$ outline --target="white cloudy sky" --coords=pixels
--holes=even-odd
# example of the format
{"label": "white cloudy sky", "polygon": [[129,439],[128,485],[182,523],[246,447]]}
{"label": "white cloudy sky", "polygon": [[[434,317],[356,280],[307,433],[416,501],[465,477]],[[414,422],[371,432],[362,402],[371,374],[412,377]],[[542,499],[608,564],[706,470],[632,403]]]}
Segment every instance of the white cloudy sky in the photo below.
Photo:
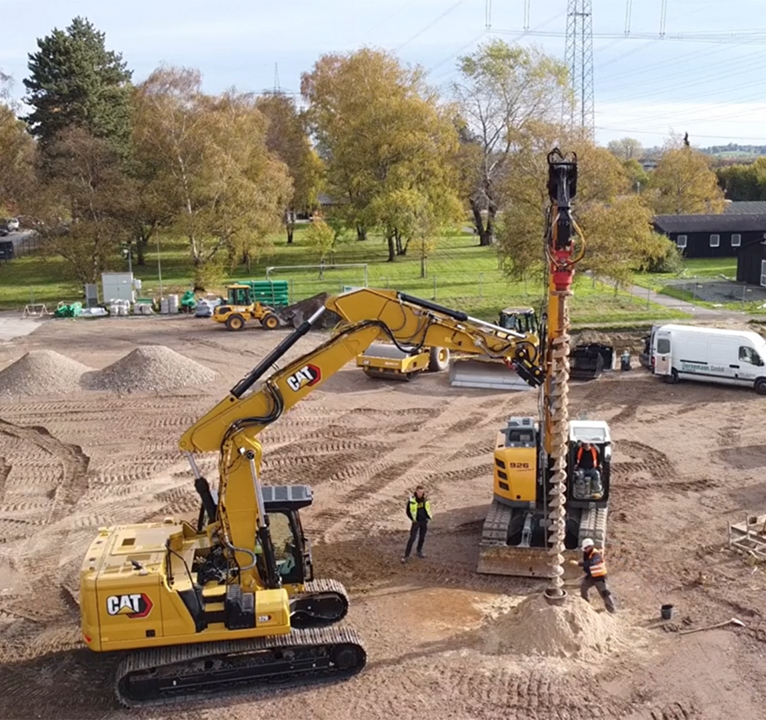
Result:
{"label": "white cloudy sky", "polygon": [[[203,73],[206,90],[215,92],[234,85],[241,90],[260,91],[274,87],[276,63],[281,89],[298,92],[301,72],[309,70],[321,53],[352,50],[364,45],[393,49],[404,61],[424,65],[432,83],[445,86],[454,75],[455,59],[491,36],[540,46],[547,52],[563,58],[567,0],[530,0],[529,28],[537,34],[523,34],[525,0],[493,0],[490,31],[486,29],[486,0],[107,0],[0,0],[0,69],[14,76],[16,96],[22,97],[28,54],[36,49],[36,40],[56,27],[63,28],[77,15],[85,16],[106,33],[109,48],[121,51],[139,81],[160,63],[198,67]],[[667,0],[665,39],[659,37],[663,0],[633,0],[629,39],[625,36],[627,0],[593,0],[597,137],[600,143],[629,134],[648,146],[660,144],[669,131],[689,132],[694,146],[733,142],[766,144],[766,0]]]}

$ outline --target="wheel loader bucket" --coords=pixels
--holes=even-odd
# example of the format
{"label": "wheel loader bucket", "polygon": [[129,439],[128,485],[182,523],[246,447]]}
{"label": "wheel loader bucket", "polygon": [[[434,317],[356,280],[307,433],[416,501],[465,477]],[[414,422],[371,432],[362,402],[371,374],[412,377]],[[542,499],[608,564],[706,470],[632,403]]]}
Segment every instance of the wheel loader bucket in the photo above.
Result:
{"label": "wheel loader bucket", "polygon": [[501,362],[470,359],[453,358],[450,363],[449,373],[450,385],[456,387],[465,387],[506,391],[517,391],[532,390],[533,388],[520,378],[516,372]]}

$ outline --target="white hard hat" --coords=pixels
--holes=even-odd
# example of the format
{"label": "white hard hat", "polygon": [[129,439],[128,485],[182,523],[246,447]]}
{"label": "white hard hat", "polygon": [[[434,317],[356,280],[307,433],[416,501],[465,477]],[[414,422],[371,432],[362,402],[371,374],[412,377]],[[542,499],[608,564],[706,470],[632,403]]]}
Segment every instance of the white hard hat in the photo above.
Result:
{"label": "white hard hat", "polygon": [[594,546],[594,541],[589,538],[585,538],[582,543],[581,548],[583,551],[589,548]]}

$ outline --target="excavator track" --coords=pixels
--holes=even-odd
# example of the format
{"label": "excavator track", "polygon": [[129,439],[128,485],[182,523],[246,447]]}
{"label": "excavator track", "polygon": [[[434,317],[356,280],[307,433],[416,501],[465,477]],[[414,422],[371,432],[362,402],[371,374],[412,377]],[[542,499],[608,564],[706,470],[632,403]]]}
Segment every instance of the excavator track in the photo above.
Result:
{"label": "excavator track", "polygon": [[345,588],[340,582],[330,579],[319,579],[304,583],[304,591],[290,597],[293,604],[293,614],[291,618],[291,625],[298,629],[325,627],[339,622],[346,616],[349,606],[349,597]]}
{"label": "excavator track", "polygon": [[348,678],[360,672],[366,664],[366,651],[357,633],[351,628],[317,628],[301,630],[292,630],[289,634],[244,640],[226,641],[173,646],[135,652],[124,658],[118,666],[115,687],[116,698],[125,707],[140,707],[169,704],[212,695],[249,693],[260,686],[278,683],[282,686]]}

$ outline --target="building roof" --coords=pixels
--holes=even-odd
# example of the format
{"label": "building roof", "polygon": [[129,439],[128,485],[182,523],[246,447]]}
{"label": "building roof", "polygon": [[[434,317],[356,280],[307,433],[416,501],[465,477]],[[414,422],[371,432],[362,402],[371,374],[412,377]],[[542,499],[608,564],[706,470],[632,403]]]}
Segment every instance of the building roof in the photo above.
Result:
{"label": "building roof", "polygon": [[654,217],[654,224],[658,230],[666,234],[675,233],[691,233],[700,232],[704,233],[749,232],[766,232],[766,213],[756,214],[722,213],[722,214],[676,215],[659,215]]}
{"label": "building roof", "polygon": [[724,214],[761,214],[766,215],[766,201],[733,201],[731,202],[727,202],[724,209]]}

